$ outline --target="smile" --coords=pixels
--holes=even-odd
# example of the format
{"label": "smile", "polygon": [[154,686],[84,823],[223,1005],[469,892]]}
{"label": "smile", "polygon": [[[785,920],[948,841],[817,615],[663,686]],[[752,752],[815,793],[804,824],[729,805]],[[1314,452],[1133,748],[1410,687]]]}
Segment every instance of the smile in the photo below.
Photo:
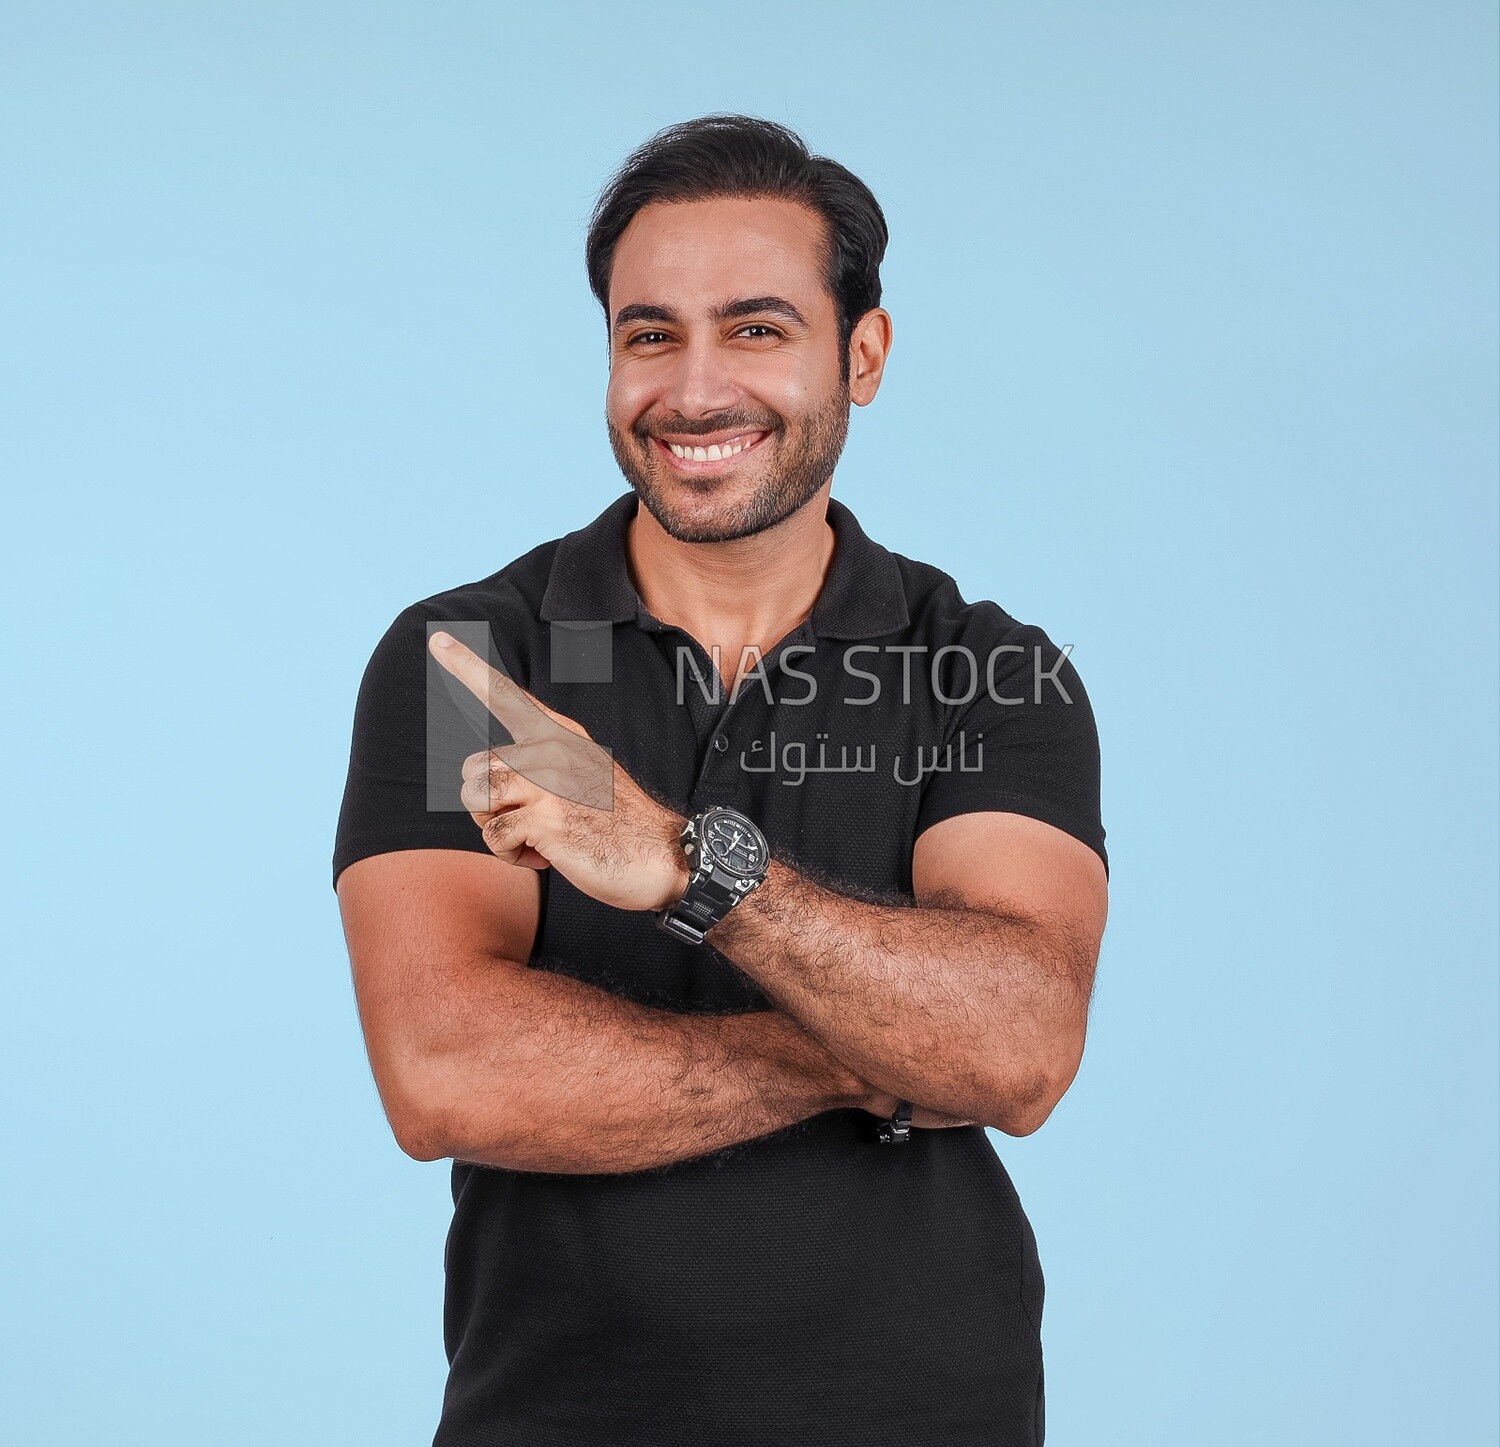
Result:
{"label": "smile", "polygon": [[770,434],[764,430],[734,434],[705,446],[689,442],[668,441],[658,437],[653,438],[653,443],[672,459],[674,466],[681,470],[696,473],[720,471],[732,463],[734,459],[752,451]]}

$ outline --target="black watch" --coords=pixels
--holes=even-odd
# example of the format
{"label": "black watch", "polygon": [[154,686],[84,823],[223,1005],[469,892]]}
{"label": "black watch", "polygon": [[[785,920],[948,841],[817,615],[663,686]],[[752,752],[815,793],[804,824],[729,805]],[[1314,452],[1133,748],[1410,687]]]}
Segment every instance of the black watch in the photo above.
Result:
{"label": "black watch", "polygon": [[660,911],[657,924],[667,932],[697,945],[703,942],[705,934],[741,900],[764,882],[770,863],[769,847],[763,833],[746,815],[728,806],[712,806],[689,819],[679,836],[692,874],[682,899]]}

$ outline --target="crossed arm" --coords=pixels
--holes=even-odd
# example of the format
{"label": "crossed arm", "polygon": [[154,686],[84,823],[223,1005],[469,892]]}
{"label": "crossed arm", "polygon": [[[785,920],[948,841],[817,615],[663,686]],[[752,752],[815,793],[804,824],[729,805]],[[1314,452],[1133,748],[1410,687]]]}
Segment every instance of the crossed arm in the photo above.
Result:
{"label": "crossed arm", "polygon": [[[397,1140],[414,1159],[456,1158],[524,1170],[595,1173],[646,1170],[758,1137],[827,1110],[853,1107],[887,1115],[900,1097],[917,1102],[917,1128],[979,1122],[1018,1134],[1036,1129],[1071,1082],[1081,1054],[1090,981],[1106,904],[1092,852],[1046,825],[1014,815],[968,815],[936,825],[919,840],[915,859],[920,905],[898,909],[845,899],[781,867],[714,931],[715,945],[758,980],[779,1009],[722,1016],[691,1015],[646,1007],[570,977],[526,966],[537,926],[538,874],[489,856],[445,850],[402,851],[363,859],[343,870],[339,894],[371,1069]],[[930,887],[951,858],[972,859],[978,852],[1018,899],[1057,900],[1054,907],[1028,914],[971,890],[977,909]]]}
{"label": "crossed arm", "polygon": [[1020,1135],[1038,1129],[1071,1083],[1081,1062],[1093,976],[1108,906],[1103,864],[1091,849],[1060,830],[1022,815],[986,812],[957,816],[936,825],[919,837],[913,859],[915,907],[874,904],[849,899],[781,865],[712,932],[715,945],[853,1070],[893,1098],[871,1106],[882,1111],[898,1097]]}
{"label": "crossed arm", "polygon": [[370,857],[344,869],[338,884],[361,1018],[374,1077],[396,1138],[407,1154],[426,1161],[447,1156],[515,1169],[556,1172],[624,1172],[659,1166],[763,1135],[823,1111],[862,1105],[871,1088],[790,1017],[777,1009],[712,1017],[649,1008],[568,976],[525,965],[537,919],[537,874],[481,854],[418,849]]}
{"label": "crossed arm", "polygon": [[[713,931],[712,943],[758,983],[779,1009],[722,1017],[653,1010],[565,976],[528,968],[539,914],[538,868],[555,867],[592,896],[620,908],[649,909],[678,896],[686,879],[676,839],[682,820],[643,792],[575,726],[494,675],[468,680],[518,741],[467,761],[465,799],[493,856],[424,849],[374,856],[344,869],[338,889],[371,1068],[400,1145],[419,1160],[448,1156],[524,1170],[591,1173],[642,1170],[760,1136],[828,1109],[855,1107],[888,1114],[899,1097],[915,1102],[917,1128],[978,1122],[1022,1135],[1039,1126],[1071,1082],[1081,1057],[1092,977],[1107,906],[1103,867],[1093,851],[1054,827],[1009,812],[964,815],[937,823],[918,839],[913,859],[914,907],[896,907],[849,899],[781,865]],[[514,694],[552,720],[529,737]],[[609,810],[576,802],[607,787]]]}

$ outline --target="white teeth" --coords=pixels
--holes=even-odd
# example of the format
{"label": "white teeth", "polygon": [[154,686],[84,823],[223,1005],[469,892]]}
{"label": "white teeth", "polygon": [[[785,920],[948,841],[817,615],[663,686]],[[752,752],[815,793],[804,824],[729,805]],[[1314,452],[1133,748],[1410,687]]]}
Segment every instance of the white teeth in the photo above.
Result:
{"label": "white teeth", "polygon": [[683,460],[706,461],[718,461],[737,455],[751,444],[745,443],[739,436],[728,440],[722,444],[714,444],[706,448],[689,446],[672,443],[667,444],[673,455]]}

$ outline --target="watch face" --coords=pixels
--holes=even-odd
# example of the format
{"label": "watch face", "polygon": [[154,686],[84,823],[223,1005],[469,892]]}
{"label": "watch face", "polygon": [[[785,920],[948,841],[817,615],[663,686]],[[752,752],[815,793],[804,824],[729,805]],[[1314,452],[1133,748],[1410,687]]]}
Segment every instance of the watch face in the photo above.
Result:
{"label": "watch face", "polygon": [[717,865],[731,873],[741,876],[759,874],[767,863],[765,847],[757,832],[744,821],[735,817],[719,815],[709,819],[704,830],[706,851]]}

